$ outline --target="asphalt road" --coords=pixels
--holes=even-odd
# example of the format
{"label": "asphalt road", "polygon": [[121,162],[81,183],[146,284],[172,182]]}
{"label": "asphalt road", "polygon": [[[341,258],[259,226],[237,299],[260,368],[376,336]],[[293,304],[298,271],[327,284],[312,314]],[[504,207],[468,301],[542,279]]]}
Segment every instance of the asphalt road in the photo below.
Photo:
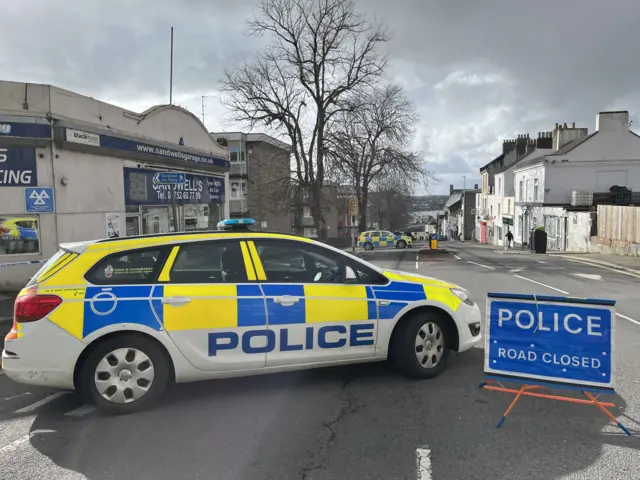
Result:
{"label": "asphalt road", "polygon": [[416,260],[416,250],[375,252],[367,257],[379,265],[425,274],[457,283],[469,290],[484,310],[484,297],[488,291],[551,294],[565,292],[575,296],[616,298],[619,316],[616,328],[617,356],[616,373],[619,396],[611,397],[618,407],[612,410],[636,436],[627,438],[595,407],[523,398],[500,430],[494,426],[512,399],[508,394],[478,390],[483,370],[483,348],[452,357],[446,373],[431,381],[411,381],[400,376],[383,363],[175,386],[161,406],[140,414],[122,417],[104,417],[84,406],[75,395],[17,385],[0,374],[0,479],[137,479],[256,479],[284,480],[359,479],[459,480],[476,479],[640,479],[640,278],[555,257],[501,255],[485,249],[457,245],[455,255],[422,256]]}

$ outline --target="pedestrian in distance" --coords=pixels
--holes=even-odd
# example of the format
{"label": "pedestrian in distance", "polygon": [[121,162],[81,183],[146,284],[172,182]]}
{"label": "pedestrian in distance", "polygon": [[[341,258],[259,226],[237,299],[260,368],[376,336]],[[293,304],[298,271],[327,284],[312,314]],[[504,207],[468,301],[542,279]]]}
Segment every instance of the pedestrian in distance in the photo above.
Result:
{"label": "pedestrian in distance", "polygon": [[505,236],[508,243],[508,248],[511,248],[511,246],[513,239],[513,233],[509,230],[506,234],[506,236]]}

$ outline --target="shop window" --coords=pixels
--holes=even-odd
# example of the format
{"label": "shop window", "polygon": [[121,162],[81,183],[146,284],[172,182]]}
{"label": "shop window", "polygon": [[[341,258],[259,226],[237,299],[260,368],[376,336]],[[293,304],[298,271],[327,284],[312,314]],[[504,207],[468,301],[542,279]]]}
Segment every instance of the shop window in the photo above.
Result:
{"label": "shop window", "polygon": [[16,216],[0,215],[0,255],[23,254],[31,254],[40,252],[40,237],[39,218],[36,216]]}
{"label": "shop window", "polygon": [[155,248],[153,249],[141,249],[122,252],[108,256],[91,269],[87,276],[87,280],[92,283],[98,285],[110,285],[151,283],[155,279],[164,260],[166,248]]}

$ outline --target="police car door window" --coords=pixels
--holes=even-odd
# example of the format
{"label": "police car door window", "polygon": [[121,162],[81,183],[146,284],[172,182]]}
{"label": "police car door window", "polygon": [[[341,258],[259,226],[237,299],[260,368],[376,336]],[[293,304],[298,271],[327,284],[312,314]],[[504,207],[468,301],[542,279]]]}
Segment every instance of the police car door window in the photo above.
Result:
{"label": "police car door window", "polygon": [[268,282],[279,283],[340,283],[342,279],[342,260],[332,252],[298,242],[264,241],[259,240],[254,242],[258,249],[261,260]]}
{"label": "police car door window", "polygon": [[166,255],[166,248],[155,248],[153,249],[142,249],[132,250],[111,255],[107,257],[94,266],[87,275],[87,280],[96,285],[106,285],[131,284],[152,283],[155,279]]}
{"label": "police car door window", "polygon": [[182,245],[170,273],[170,283],[244,283],[248,281],[239,242],[234,241],[215,241]]}

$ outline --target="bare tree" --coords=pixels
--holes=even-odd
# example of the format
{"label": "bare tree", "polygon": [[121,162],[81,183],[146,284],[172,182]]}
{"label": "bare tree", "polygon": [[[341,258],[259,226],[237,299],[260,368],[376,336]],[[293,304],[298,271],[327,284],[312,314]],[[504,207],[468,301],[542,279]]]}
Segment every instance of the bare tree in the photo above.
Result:
{"label": "bare tree", "polygon": [[387,175],[377,176],[370,186],[369,198],[367,206],[372,216],[379,225],[380,229],[386,228],[392,231],[403,230],[410,221],[411,200],[411,196],[414,186],[409,182],[407,182],[404,175],[396,175],[392,173]]}
{"label": "bare tree", "polygon": [[392,84],[359,89],[352,94],[347,102],[348,106],[340,112],[332,119],[327,135],[327,152],[329,161],[335,175],[351,183],[354,187],[359,206],[359,226],[361,230],[367,228],[367,208],[369,201],[369,193],[375,180],[385,177],[392,178],[395,183],[393,191],[400,191],[420,184],[425,187],[436,179],[428,170],[420,153],[412,151],[410,144],[418,118],[412,103],[404,94],[400,86]]}
{"label": "bare tree", "polygon": [[224,73],[221,89],[226,95],[223,103],[230,109],[232,121],[247,124],[251,127],[266,126],[287,137],[292,145],[292,154],[295,164],[292,177],[293,186],[306,192],[314,221],[321,239],[326,237],[326,225],[322,213],[322,191],[325,180],[325,133],[328,122],[344,108],[343,99],[354,89],[374,82],[382,75],[387,63],[386,57],[378,52],[378,46],[390,38],[382,23],[372,23],[355,11],[353,0],[262,0],[258,15],[250,24],[250,33],[254,35],[270,35],[273,40],[269,47],[257,55],[256,60]]}

